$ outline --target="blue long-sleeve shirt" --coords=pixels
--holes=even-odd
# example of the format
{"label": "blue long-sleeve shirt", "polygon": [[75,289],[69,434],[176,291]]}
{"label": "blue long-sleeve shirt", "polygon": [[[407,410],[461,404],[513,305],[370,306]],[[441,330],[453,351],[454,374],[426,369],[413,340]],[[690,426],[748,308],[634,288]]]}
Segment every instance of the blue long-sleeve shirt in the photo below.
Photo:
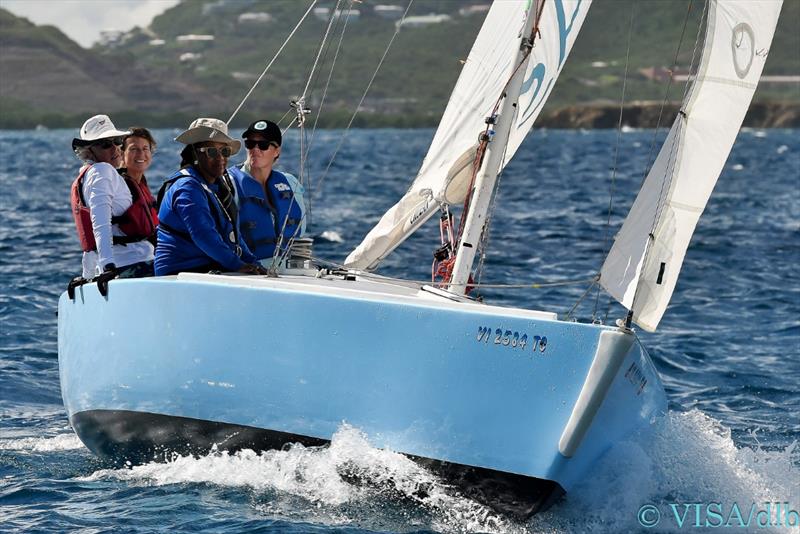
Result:
{"label": "blue long-sleeve shirt", "polygon": [[159,220],[163,225],[159,225],[154,267],[157,276],[175,273],[215,263],[230,271],[237,271],[246,263],[254,263],[256,259],[239,236],[238,230],[226,215],[216,195],[218,184],[206,184],[193,168],[189,167],[170,177],[180,174],[189,174],[176,180],[165,193],[159,211]]}

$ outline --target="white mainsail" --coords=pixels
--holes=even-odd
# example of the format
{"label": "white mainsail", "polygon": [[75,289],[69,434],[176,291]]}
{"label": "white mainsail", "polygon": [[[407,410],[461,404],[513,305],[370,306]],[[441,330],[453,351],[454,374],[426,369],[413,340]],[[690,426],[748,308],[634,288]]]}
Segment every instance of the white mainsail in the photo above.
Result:
{"label": "white mainsail", "polygon": [[[469,183],[479,136],[485,129],[485,123],[514,68],[513,59],[520,47],[521,29],[531,0],[504,0],[493,3],[465,64],[416,179],[401,200],[386,212],[377,224],[345,261],[345,265],[355,268],[372,269],[436,212],[440,203],[463,203]],[[529,131],[549,95],[585,19],[592,0],[539,0],[532,4],[541,6],[540,33],[537,37],[525,75],[516,119],[510,135],[503,167],[511,159]]]}
{"label": "white mainsail", "polygon": [[735,140],[755,90],[768,54],[783,0],[709,0],[705,43],[695,81],[623,225],[601,270],[600,284],[615,298],[633,313],[633,320],[646,331],[655,330],[671,298],[689,242]]}

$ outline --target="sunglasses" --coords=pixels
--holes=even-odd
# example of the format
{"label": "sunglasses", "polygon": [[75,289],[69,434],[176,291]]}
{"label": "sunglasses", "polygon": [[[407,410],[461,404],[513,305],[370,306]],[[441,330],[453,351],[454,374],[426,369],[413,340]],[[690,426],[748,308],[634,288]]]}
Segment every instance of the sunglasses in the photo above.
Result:
{"label": "sunglasses", "polygon": [[116,137],[109,139],[104,139],[96,142],[92,144],[92,146],[105,150],[109,149],[113,146],[123,146],[123,137]]}
{"label": "sunglasses", "polygon": [[215,147],[203,147],[197,148],[197,151],[205,154],[208,158],[213,159],[220,157],[220,154],[223,158],[227,158],[231,156],[232,152],[231,148],[226,146],[219,149]]}
{"label": "sunglasses", "polygon": [[273,141],[259,140],[258,141],[254,140],[246,139],[244,142],[245,146],[248,150],[252,150],[257,146],[260,150],[265,151],[272,147],[278,148],[280,146]]}

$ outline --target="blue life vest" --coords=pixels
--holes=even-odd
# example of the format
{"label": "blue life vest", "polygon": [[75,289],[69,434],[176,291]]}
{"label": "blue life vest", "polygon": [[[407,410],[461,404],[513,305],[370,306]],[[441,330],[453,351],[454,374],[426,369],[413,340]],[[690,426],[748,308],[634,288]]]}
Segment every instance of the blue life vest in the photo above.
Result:
{"label": "blue life vest", "polygon": [[239,209],[239,225],[244,242],[258,259],[272,258],[278,241],[277,236],[282,235],[281,246],[284,250],[292,238],[301,236],[305,226],[303,216],[302,197],[294,192],[299,183],[294,179],[295,187],[292,187],[292,177],[274,169],[268,178],[265,191],[261,184],[240,167],[230,167],[228,171],[235,184]]}
{"label": "blue life vest", "polygon": [[[218,183],[210,186],[190,166],[177,172],[167,179],[159,192],[159,214],[158,241],[155,257],[155,275],[170,274],[202,268],[211,265],[220,270],[236,271],[246,263],[252,263],[256,260],[241,240],[235,220],[224,209],[217,195]],[[177,207],[175,199],[179,194],[183,202],[190,201],[191,210]]]}

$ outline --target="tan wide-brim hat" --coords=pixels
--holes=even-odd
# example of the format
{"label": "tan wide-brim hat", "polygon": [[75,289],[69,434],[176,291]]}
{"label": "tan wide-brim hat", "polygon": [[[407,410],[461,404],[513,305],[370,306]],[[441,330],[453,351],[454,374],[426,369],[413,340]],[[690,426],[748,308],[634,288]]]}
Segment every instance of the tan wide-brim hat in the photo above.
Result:
{"label": "tan wide-brim hat", "polygon": [[241,142],[229,136],[227,124],[221,120],[212,118],[198,118],[191,123],[188,129],[183,132],[176,137],[175,141],[188,145],[210,141],[224,143],[231,147],[232,155],[238,153],[241,147]]}

